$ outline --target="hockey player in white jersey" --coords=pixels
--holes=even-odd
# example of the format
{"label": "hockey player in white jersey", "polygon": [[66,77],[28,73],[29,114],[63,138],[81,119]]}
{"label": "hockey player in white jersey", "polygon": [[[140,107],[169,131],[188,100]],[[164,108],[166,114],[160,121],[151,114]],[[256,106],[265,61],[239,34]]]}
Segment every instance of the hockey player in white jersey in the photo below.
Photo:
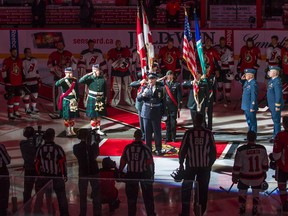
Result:
{"label": "hockey player in white jersey", "polygon": [[[226,106],[231,103],[230,95],[231,91],[231,82],[234,78],[234,56],[232,48],[227,45],[226,43],[226,39],[223,37],[221,37],[219,43],[220,44],[213,47],[216,49],[220,56],[221,60],[221,66],[220,64],[221,70],[220,75],[217,79],[218,89],[219,95],[220,93],[219,102],[220,102],[224,100],[224,106]],[[225,94],[224,92],[225,89]]]}
{"label": "hockey player in white jersey", "polygon": [[23,102],[25,106],[25,112],[28,114],[40,112],[37,108],[37,101],[38,95],[39,85],[41,82],[38,70],[38,61],[36,58],[32,57],[31,49],[29,48],[25,48],[24,51],[24,56],[25,56],[22,60],[23,64],[24,84],[24,90],[25,94],[23,98]]}
{"label": "hockey player in white jersey", "polygon": [[239,211],[240,215],[244,215],[246,210],[247,191],[250,186],[252,189],[253,200],[253,204],[252,215],[258,215],[259,193],[261,190],[262,183],[266,180],[266,173],[268,170],[268,158],[266,149],[263,145],[259,145],[255,143],[256,137],[256,133],[251,131],[247,132],[247,139],[248,143],[244,145],[239,147],[236,152],[233,169],[232,176],[232,183],[238,183],[239,195],[239,200],[240,207]]}

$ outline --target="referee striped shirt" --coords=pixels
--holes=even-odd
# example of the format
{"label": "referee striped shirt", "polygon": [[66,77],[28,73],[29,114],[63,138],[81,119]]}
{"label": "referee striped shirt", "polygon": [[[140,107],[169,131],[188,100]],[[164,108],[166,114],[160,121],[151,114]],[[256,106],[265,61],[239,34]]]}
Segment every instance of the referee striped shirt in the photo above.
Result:
{"label": "referee striped shirt", "polygon": [[191,168],[207,167],[211,167],[216,159],[216,150],[214,138],[213,133],[209,130],[202,127],[198,128],[193,128],[186,131],[182,140],[181,146],[179,152],[179,160],[180,164],[183,164],[184,160],[185,158],[186,160],[186,165]]}
{"label": "referee striped shirt", "polygon": [[[6,167],[9,163],[10,165],[11,158],[8,153],[4,145],[2,144],[0,144],[0,168]],[[0,174],[1,176],[1,172]]]}
{"label": "referee striped shirt", "polygon": [[138,173],[150,171],[154,174],[154,163],[152,154],[150,149],[144,144],[140,141],[136,142],[136,141],[131,144],[127,145],[124,150],[121,157],[121,161],[124,161],[127,165],[127,172],[131,172]]}
{"label": "referee striped shirt", "polygon": [[40,175],[42,174],[53,176],[67,176],[66,157],[64,152],[61,146],[58,145],[53,142],[49,143],[45,143],[44,145],[40,146],[38,150],[37,151],[35,160],[36,170]]}

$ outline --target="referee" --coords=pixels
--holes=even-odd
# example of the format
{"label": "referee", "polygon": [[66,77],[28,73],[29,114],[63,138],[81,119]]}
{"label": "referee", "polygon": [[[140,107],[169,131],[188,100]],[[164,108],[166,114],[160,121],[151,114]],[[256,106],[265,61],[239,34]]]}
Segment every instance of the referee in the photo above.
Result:
{"label": "referee", "polygon": [[121,157],[120,162],[119,172],[121,173],[126,165],[127,163],[127,170],[126,179],[135,179],[126,181],[126,186],[125,190],[128,202],[128,216],[136,216],[136,207],[139,188],[139,181],[140,183],[143,197],[147,214],[147,216],[156,216],[154,209],[153,184],[152,180],[154,179],[154,163],[152,154],[150,148],[142,142],[142,134],[141,130],[137,129],[134,134],[135,140],[130,144],[126,146],[123,152]]}
{"label": "referee", "polygon": [[[69,216],[67,197],[66,199],[65,183],[67,180],[66,157],[62,147],[54,143],[55,135],[55,129],[50,128],[45,131],[42,139],[46,142],[37,150],[35,161],[36,170],[37,174],[44,178],[38,178],[36,184],[36,190],[37,192],[43,187],[50,181],[53,180],[53,189],[57,196],[60,213],[61,216]],[[36,209],[41,201],[36,199],[35,205]]]}
{"label": "referee", "polygon": [[[203,121],[203,114],[197,113],[195,117],[195,124],[194,128],[187,130],[184,135],[180,148],[179,153],[179,161],[180,165],[179,169],[184,171],[183,163],[185,159],[185,175],[184,180],[182,184],[182,211],[181,216],[190,216],[190,204],[192,185],[192,181],[197,180],[199,187],[199,204],[201,205],[201,209],[202,215],[205,213],[206,209],[208,192],[208,188],[210,179],[210,175],[211,167],[216,159],[216,150],[213,133],[209,130],[201,126]],[[193,209],[196,215],[196,208]]]}
{"label": "referee", "polygon": [[9,199],[9,195],[10,183],[9,172],[7,168],[7,165],[10,164],[11,157],[9,156],[7,151],[4,145],[2,144],[0,144],[0,215],[2,216],[6,216],[7,214],[8,205]]}

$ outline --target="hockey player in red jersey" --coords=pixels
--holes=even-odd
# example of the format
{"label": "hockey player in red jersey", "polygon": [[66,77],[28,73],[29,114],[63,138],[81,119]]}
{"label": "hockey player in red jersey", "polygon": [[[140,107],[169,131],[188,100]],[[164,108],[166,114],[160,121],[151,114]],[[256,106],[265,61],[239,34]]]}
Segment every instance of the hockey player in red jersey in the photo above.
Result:
{"label": "hockey player in red jersey", "polygon": [[6,58],[3,62],[2,73],[2,77],[4,81],[5,85],[6,94],[8,109],[8,118],[12,120],[14,120],[17,116],[17,118],[21,118],[21,116],[18,110],[19,108],[20,98],[21,94],[21,90],[23,82],[23,68],[22,61],[18,56],[17,49],[15,48],[11,48],[10,51],[10,57]]}
{"label": "hockey player in red jersey", "polygon": [[[241,48],[240,53],[239,61],[237,67],[237,72],[240,77],[244,74],[244,70],[248,68],[252,68],[256,70],[259,68],[259,64],[261,59],[261,56],[260,49],[254,45],[254,41],[252,38],[248,38],[246,41],[246,45]],[[256,80],[257,78],[257,72],[256,71],[255,77]]]}
{"label": "hockey player in red jersey", "polygon": [[23,63],[23,70],[24,80],[25,88],[24,86],[25,97],[24,95],[23,100],[25,107],[25,111],[27,114],[36,113],[40,111],[36,108],[36,104],[37,102],[39,85],[41,81],[40,80],[38,69],[38,61],[36,58],[32,57],[31,50],[30,48],[25,48],[24,51],[24,56],[26,56],[22,59]]}
{"label": "hockey player in red jersey", "polygon": [[51,74],[54,76],[53,89],[53,98],[54,112],[59,112],[58,109],[57,105],[59,98],[59,89],[55,86],[55,82],[64,77],[65,76],[64,69],[67,67],[71,67],[74,62],[75,65],[75,61],[73,57],[71,52],[67,50],[64,50],[65,46],[63,41],[56,42],[56,46],[57,50],[51,53],[49,56],[47,64]]}
{"label": "hockey player in red jersey", "polygon": [[286,190],[288,178],[288,147],[287,143],[288,137],[288,116],[284,116],[282,122],[284,129],[284,130],[278,133],[274,140],[273,153],[273,158],[276,162],[276,173],[275,178],[278,183],[278,187],[280,192],[280,198],[282,205],[282,207],[283,211],[288,212],[287,190]]}
{"label": "hockey player in red jersey", "polygon": [[[232,48],[226,44],[226,40],[225,37],[221,37],[219,43],[219,44],[214,47],[218,52],[220,56],[221,62],[220,66],[221,70],[221,71],[217,80],[218,87],[218,91],[220,94],[218,101],[220,102],[224,100],[224,106],[226,106],[231,103],[230,95],[231,89],[231,82],[234,77],[233,75],[234,65],[234,56]],[[223,92],[223,86],[225,90],[225,95]]]}
{"label": "hockey player in red jersey", "polygon": [[159,56],[158,56],[162,77],[165,76],[167,71],[170,70],[174,73],[175,76],[173,77],[177,78],[180,74],[181,70],[181,63],[180,61],[182,56],[180,50],[176,47],[174,46],[174,42],[173,38],[169,38],[167,42],[167,46],[162,47],[159,51]]}
{"label": "hockey player in red jersey", "polygon": [[116,48],[113,48],[108,51],[108,65],[109,69],[111,72],[111,81],[112,89],[110,98],[110,102],[111,106],[117,106],[119,103],[121,99],[121,95],[122,83],[123,81],[124,87],[125,85],[123,94],[125,102],[130,105],[134,105],[134,102],[131,96],[131,88],[129,84],[132,82],[130,70],[131,57],[131,53],[129,49],[121,46],[121,42],[120,40],[116,40]]}
{"label": "hockey player in red jersey", "polygon": [[268,158],[266,149],[263,145],[255,144],[256,138],[256,133],[250,130],[247,134],[247,144],[239,147],[236,152],[233,169],[232,176],[232,181],[234,184],[238,183],[239,195],[239,200],[240,207],[239,211],[240,215],[245,215],[246,207],[247,191],[250,186],[252,189],[253,202],[252,215],[258,215],[259,193],[261,190],[261,184],[265,181],[266,177],[266,173],[268,170]]}

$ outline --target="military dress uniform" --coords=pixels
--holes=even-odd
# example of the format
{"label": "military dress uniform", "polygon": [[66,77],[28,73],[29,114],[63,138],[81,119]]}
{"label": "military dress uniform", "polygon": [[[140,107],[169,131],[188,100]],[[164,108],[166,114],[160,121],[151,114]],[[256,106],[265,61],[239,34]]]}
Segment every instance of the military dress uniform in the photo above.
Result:
{"label": "military dress uniform", "polygon": [[[176,126],[177,122],[178,110],[180,110],[182,105],[182,95],[180,83],[176,81],[166,81],[164,90],[165,92],[165,102],[166,108],[165,106],[167,116],[166,125],[166,142],[171,141],[175,141],[176,137]],[[171,95],[172,95],[173,99],[169,95],[168,91],[170,91]],[[172,75],[172,71],[169,71],[168,71],[166,75],[170,72],[171,72]]]}
{"label": "military dress uniform", "polygon": [[[272,78],[269,81],[267,87],[267,99],[269,108],[272,116],[272,120],[274,124],[273,139],[274,139],[277,134],[281,131],[281,112],[284,106],[284,103],[282,91],[282,84],[281,79],[278,75],[278,77]],[[270,70],[274,69],[279,71],[281,69],[280,68],[276,66],[272,66],[269,68]],[[280,110],[276,110],[277,107]]]}
{"label": "military dress uniform", "polygon": [[[141,117],[143,118],[144,122],[145,137],[145,141],[148,147],[152,150],[152,133],[154,132],[155,145],[156,149],[157,152],[160,153],[162,149],[162,143],[161,124],[161,120],[162,116],[165,116],[165,108],[164,91],[162,86],[157,83],[156,85],[152,87],[153,86],[148,85],[143,87],[140,93],[139,95],[138,93],[137,99],[139,102],[144,101],[141,112]],[[152,76],[157,76],[155,75],[149,75],[149,79]]]}
{"label": "military dress uniform", "polygon": [[105,135],[105,133],[100,131],[100,120],[96,118],[98,118],[104,115],[106,115],[106,82],[103,76],[102,75],[98,76],[90,75],[92,74],[87,74],[80,79],[79,82],[87,85],[88,87],[88,98],[86,110],[86,116],[91,118],[91,126],[92,130],[98,128],[97,133],[101,135]]}
{"label": "military dress uniform", "polygon": [[[253,79],[252,79],[248,81],[241,80],[243,87],[242,101],[241,108],[245,113],[246,121],[248,125],[249,129],[249,131],[254,131],[257,135],[257,124],[256,113],[258,109],[258,103],[257,99],[258,95],[258,86],[257,82],[254,77]],[[247,73],[251,73],[255,75],[256,74],[256,70],[252,69],[245,69],[244,72]],[[253,112],[250,111],[253,110]]]}
{"label": "military dress uniform", "polygon": [[[58,105],[58,109],[61,110],[61,116],[64,120],[64,125],[66,129],[66,134],[67,136],[71,136],[76,135],[73,128],[75,124],[74,120],[72,119],[79,117],[78,102],[79,98],[78,87],[78,83],[76,78],[72,77],[66,77],[59,79],[55,84],[56,87],[61,87],[62,91],[62,94],[59,99]],[[66,68],[64,73],[69,72],[67,73],[72,72],[72,68]]]}
{"label": "military dress uniform", "polygon": [[206,114],[206,109],[208,105],[208,96],[209,94],[208,83],[202,80],[199,81],[198,86],[199,90],[197,95],[200,106],[200,110],[197,110],[197,102],[195,101],[193,83],[192,85],[191,81],[183,83],[183,88],[190,88],[189,99],[188,97],[187,107],[190,109],[191,117],[193,124],[195,127],[194,120],[195,122],[195,117],[197,112],[201,113],[205,118]]}

